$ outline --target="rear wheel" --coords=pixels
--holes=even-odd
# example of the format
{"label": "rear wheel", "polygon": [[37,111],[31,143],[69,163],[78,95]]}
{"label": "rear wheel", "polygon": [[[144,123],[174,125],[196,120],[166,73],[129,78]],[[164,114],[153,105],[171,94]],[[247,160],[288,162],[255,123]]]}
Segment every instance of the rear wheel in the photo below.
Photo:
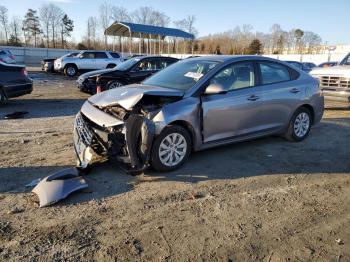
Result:
{"label": "rear wheel", "polygon": [[298,142],[304,140],[308,135],[310,131],[312,123],[312,116],[311,111],[304,107],[301,107],[294,113],[285,136],[289,141],[294,141]]}
{"label": "rear wheel", "polygon": [[123,83],[117,80],[113,81],[112,81],[107,84],[107,90],[118,88],[124,85]]}
{"label": "rear wheel", "polygon": [[77,71],[78,71],[76,66],[74,65],[67,65],[64,70],[65,75],[70,77],[74,77],[77,73]]}
{"label": "rear wheel", "polygon": [[174,170],[178,168],[186,162],[191,152],[192,144],[190,135],[187,130],[180,126],[170,126],[165,128],[161,133],[155,140],[152,147],[151,158],[151,166],[158,171],[169,171]]}

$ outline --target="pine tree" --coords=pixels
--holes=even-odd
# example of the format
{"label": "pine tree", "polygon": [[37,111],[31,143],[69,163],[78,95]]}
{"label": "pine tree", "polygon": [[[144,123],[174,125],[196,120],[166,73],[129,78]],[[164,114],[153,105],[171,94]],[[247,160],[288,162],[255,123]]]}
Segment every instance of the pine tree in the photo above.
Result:
{"label": "pine tree", "polygon": [[70,33],[74,30],[73,20],[69,19],[69,18],[66,13],[62,18],[61,23],[61,34],[62,48],[66,47],[65,46],[65,42],[64,38],[66,37],[70,37],[71,35]]}
{"label": "pine tree", "polygon": [[261,40],[255,39],[250,43],[248,50],[248,53],[252,55],[258,55],[262,54],[262,50],[263,46],[261,42],[259,41]]}

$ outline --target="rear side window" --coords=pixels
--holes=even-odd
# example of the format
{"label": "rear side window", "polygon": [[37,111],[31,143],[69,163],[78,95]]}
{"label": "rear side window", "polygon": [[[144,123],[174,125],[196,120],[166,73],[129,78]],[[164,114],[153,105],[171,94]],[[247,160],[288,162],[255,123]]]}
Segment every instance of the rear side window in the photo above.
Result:
{"label": "rear side window", "polygon": [[175,62],[176,62],[176,60],[168,59],[160,59],[159,62],[158,70],[159,69],[161,70],[172,64]]}
{"label": "rear side window", "polygon": [[101,59],[108,58],[108,57],[105,52],[95,52],[95,58],[97,59]]}
{"label": "rear side window", "polygon": [[288,81],[291,80],[289,69],[285,66],[277,63],[271,62],[265,61],[267,62],[259,62],[259,65],[261,74],[261,78],[262,84],[270,84]]}
{"label": "rear side window", "polygon": [[120,55],[117,53],[111,52],[110,55],[114,58],[120,58]]}
{"label": "rear side window", "polygon": [[158,60],[150,58],[152,59],[145,59],[138,63],[140,64],[137,65],[138,71],[150,71],[157,70],[157,61]]}

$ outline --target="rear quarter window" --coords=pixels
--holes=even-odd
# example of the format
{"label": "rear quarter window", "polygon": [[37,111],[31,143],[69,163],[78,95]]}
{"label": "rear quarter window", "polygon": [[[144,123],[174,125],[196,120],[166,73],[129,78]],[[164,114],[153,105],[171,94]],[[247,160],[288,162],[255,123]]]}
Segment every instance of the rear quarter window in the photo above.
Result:
{"label": "rear quarter window", "polygon": [[120,55],[117,53],[110,53],[110,55],[114,58],[120,58]]}

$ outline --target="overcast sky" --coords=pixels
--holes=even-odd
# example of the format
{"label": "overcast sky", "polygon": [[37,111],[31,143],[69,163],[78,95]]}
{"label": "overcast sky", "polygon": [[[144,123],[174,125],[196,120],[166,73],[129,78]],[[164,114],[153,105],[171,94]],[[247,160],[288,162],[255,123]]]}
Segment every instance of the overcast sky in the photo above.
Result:
{"label": "overcast sky", "polygon": [[[116,0],[111,0],[110,3],[117,6],[122,6],[132,11],[141,6],[150,6],[168,15],[173,20],[179,20],[189,15],[195,15],[197,18],[196,27],[199,32],[199,36],[217,33],[233,29],[236,25],[250,24],[258,31],[268,32],[272,24],[277,23],[281,25],[284,30],[289,30],[293,28],[300,28],[306,31],[312,31],[319,34],[324,42],[328,42],[328,44],[350,44],[350,0],[335,0],[331,1],[313,0],[213,0],[206,1],[204,0],[131,0],[126,1]],[[28,8],[38,9],[44,3],[53,2],[63,9],[75,23],[75,29],[73,35],[78,42],[86,30],[86,21],[89,16],[98,16],[98,8],[102,1],[96,0],[1,0],[0,4],[6,6],[9,10],[10,16],[15,15],[23,17]]]}

